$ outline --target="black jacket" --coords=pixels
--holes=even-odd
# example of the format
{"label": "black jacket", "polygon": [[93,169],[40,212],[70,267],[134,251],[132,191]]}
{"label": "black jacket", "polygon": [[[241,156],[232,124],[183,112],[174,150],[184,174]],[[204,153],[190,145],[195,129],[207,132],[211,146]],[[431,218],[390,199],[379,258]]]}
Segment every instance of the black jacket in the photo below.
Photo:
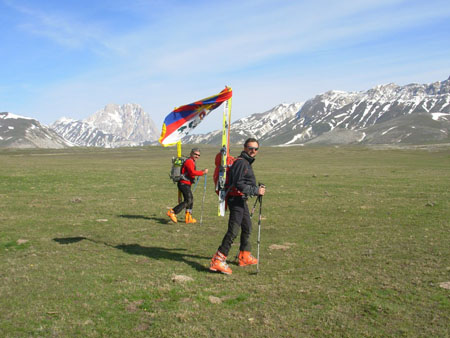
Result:
{"label": "black jacket", "polygon": [[239,191],[246,197],[257,196],[259,188],[256,183],[256,179],[252,167],[252,163],[256,160],[243,151],[242,151],[241,155],[237,158],[230,169],[231,175],[231,179],[232,187],[235,187]]}

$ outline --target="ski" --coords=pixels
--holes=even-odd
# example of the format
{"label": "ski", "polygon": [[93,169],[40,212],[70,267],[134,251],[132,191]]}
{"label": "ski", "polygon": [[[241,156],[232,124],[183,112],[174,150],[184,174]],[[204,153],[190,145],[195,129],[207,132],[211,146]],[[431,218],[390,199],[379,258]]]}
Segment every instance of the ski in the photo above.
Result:
{"label": "ski", "polygon": [[230,129],[231,107],[231,98],[226,101],[224,105],[223,120],[222,138],[221,157],[221,165],[219,170],[218,187],[219,195],[219,199],[218,216],[225,216],[226,196],[226,191],[225,187],[226,179],[226,170],[229,153],[230,135]]}

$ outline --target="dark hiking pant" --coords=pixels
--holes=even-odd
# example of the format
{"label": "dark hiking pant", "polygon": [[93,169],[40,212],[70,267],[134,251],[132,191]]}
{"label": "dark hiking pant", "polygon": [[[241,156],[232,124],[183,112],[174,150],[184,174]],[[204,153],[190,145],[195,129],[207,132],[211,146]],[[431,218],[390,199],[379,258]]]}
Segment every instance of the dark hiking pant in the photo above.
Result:
{"label": "dark hiking pant", "polygon": [[173,209],[174,213],[177,214],[185,208],[188,209],[192,209],[193,207],[193,195],[191,190],[191,186],[178,182],[177,187],[178,185],[179,192],[180,190],[183,196],[183,201],[175,207]]}
{"label": "dark hiking pant", "polygon": [[251,245],[249,240],[251,232],[252,226],[249,211],[246,200],[239,196],[231,196],[228,200],[228,206],[230,213],[228,225],[228,229],[218,250],[227,257],[231,247],[232,243],[239,233],[239,229],[241,229],[240,244],[240,251],[251,251]]}

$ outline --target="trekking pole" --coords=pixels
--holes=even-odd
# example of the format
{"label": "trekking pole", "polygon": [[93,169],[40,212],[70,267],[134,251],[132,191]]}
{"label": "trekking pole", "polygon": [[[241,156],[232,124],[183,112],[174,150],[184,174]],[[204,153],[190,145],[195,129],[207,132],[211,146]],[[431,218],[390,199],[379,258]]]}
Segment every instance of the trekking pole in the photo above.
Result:
{"label": "trekking pole", "polygon": [[258,203],[258,199],[257,197],[253,206],[250,214],[250,218],[252,218],[253,215],[257,204]]}
{"label": "trekking pole", "polygon": [[194,185],[194,189],[193,187],[192,193],[194,193],[197,187],[197,185],[199,181],[200,178],[198,177],[197,176],[196,181]]}
{"label": "trekking pole", "polygon": [[258,196],[258,197],[260,205],[259,213],[258,226],[258,230],[257,249],[257,269],[256,273],[259,273],[259,264],[260,254],[260,241],[261,227],[261,223],[262,215],[261,217],[262,211],[262,195]]}
{"label": "trekking pole", "polygon": [[207,174],[205,174],[204,177],[204,190],[203,194],[201,210],[200,225],[202,225],[203,209],[205,197],[206,192],[207,180]]}

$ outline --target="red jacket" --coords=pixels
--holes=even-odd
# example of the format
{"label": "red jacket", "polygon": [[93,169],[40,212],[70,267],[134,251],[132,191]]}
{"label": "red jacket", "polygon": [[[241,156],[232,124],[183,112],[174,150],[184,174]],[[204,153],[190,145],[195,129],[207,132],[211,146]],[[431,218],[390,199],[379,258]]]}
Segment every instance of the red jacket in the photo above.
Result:
{"label": "red jacket", "polygon": [[192,158],[188,158],[184,163],[181,172],[188,180],[183,180],[182,178],[179,182],[183,184],[190,185],[195,182],[195,176],[203,176],[205,172],[196,170],[195,162]]}

